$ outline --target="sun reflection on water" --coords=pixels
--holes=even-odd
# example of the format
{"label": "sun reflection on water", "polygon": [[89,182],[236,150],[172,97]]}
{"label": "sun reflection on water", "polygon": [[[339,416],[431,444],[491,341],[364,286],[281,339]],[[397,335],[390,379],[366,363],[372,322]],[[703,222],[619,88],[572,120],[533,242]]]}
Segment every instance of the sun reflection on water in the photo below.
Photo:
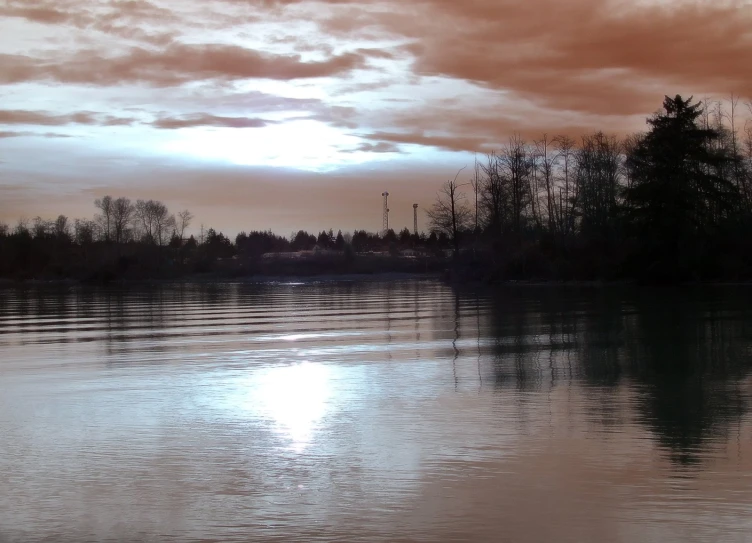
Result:
{"label": "sun reflection on water", "polygon": [[331,395],[331,370],[325,365],[306,361],[298,364],[264,369],[254,376],[252,388],[247,400],[249,408],[265,419],[273,422],[276,430],[290,440],[290,448],[300,453],[312,443],[316,430],[327,411]]}

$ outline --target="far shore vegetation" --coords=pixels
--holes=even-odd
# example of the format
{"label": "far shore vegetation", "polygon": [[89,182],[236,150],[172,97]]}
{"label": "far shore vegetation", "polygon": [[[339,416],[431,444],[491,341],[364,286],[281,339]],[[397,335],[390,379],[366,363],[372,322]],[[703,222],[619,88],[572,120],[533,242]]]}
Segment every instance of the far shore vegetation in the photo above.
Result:
{"label": "far shore vegetation", "polygon": [[241,232],[233,240],[209,227],[187,237],[186,233],[195,220],[188,210],[173,214],[163,202],[106,196],[95,201],[96,215],[90,219],[21,219],[14,225],[0,224],[0,278],[12,281],[78,280],[95,282],[202,277],[228,279],[261,276],[305,276],[388,273],[442,273],[457,281],[499,282],[513,280],[560,281],[630,281],[671,284],[693,281],[752,281],[752,124],[740,121],[740,102],[733,97],[726,105],[676,97],[664,99],[663,108],[648,119],[646,132],[621,139],[598,131],[576,141],[570,137],[544,135],[536,141],[526,141],[518,136],[444,183],[427,213],[429,231],[346,232],[330,230],[314,233],[299,231],[286,237],[270,231]]}

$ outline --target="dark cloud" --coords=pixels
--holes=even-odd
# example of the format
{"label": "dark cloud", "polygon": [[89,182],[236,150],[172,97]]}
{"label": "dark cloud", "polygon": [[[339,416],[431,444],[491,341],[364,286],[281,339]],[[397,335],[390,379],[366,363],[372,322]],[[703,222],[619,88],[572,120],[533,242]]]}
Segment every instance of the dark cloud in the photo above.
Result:
{"label": "dark cloud", "polygon": [[88,125],[117,126],[129,125],[133,124],[134,120],[129,118],[119,117],[86,111],[67,114],[57,114],[45,111],[17,110],[0,110],[0,125],[25,125],[58,126],[73,124]]}
{"label": "dark cloud", "polygon": [[403,153],[399,146],[391,142],[381,141],[382,142],[372,143],[366,142],[361,144],[356,148],[351,151],[346,152],[361,152],[384,153]]}
{"label": "dark cloud", "polygon": [[434,135],[429,135],[419,132],[404,133],[390,132],[376,132],[366,135],[365,137],[376,141],[389,142],[404,144],[410,144],[426,146],[451,151],[492,150],[492,147],[488,145],[487,141],[479,137],[465,137]]}
{"label": "dark cloud", "polygon": [[0,131],[0,139],[8,138],[25,137],[32,137],[55,138],[67,138],[72,137],[71,135],[56,133],[49,132],[41,133],[29,131]]}
{"label": "dark cloud", "polygon": [[230,117],[218,116],[205,113],[199,113],[172,117],[162,117],[150,124],[156,128],[165,129],[177,129],[189,127],[211,126],[216,127],[243,128],[258,128],[266,126],[270,121],[258,118],[238,117]]}

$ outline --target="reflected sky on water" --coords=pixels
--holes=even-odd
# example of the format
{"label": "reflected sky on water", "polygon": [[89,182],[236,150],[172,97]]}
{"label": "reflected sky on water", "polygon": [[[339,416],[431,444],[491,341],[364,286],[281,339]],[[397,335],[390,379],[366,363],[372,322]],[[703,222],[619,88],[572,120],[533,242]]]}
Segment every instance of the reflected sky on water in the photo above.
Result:
{"label": "reflected sky on water", "polygon": [[493,290],[455,289],[432,281],[372,282],[237,284],[116,289],[76,288],[0,290],[0,472],[5,475],[0,496],[0,541],[249,541],[751,541],[752,527],[752,430],[750,412],[752,353],[752,287],[670,289],[507,287]]}

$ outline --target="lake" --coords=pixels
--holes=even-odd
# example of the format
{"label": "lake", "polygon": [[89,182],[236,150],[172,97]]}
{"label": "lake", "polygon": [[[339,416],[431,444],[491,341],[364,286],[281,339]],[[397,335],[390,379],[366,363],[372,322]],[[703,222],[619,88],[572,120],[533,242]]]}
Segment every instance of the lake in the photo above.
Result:
{"label": "lake", "polygon": [[81,287],[0,290],[0,541],[126,541],[609,542],[752,541],[752,286],[662,289],[508,286],[492,290],[453,289],[437,281],[185,285],[112,289]]}

